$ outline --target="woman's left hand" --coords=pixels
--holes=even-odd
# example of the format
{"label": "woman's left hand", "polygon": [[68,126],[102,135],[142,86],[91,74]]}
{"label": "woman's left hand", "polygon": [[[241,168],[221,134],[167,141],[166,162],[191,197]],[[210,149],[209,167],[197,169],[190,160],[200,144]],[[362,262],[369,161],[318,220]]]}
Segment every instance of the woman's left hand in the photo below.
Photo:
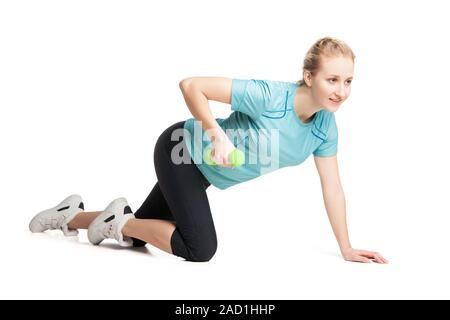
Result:
{"label": "woman's left hand", "polygon": [[342,254],[345,260],[354,262],[358,262],[367,263],[371,261],[373,261],[377,263],[384,264],[388,263],[388,261],[384,258],[377,252],[368,251],[364,250],[359,250],[351,248],[348,249],[342,252]]}

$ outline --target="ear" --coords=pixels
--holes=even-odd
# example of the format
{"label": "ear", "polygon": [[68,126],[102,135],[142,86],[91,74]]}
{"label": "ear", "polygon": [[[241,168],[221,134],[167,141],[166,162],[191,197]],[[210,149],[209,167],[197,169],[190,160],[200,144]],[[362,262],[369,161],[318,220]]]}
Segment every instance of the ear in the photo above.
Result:
{"label": "ear", "polygon": [[303,77],[305,84],[309,87],[311,87],[311,80],[312,76],[310,72],[308,71],[304,71]]}

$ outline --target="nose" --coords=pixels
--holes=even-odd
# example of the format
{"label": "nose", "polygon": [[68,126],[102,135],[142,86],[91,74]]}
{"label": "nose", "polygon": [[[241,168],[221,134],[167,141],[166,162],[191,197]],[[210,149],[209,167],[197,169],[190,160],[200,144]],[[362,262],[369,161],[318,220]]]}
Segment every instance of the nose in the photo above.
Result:
{"label": "nose", "polygon": [[339,86],[338,91],[335,92],[335,94],[339,99],[343,99],[345,95],[345,91],[344,86],[340,85],[342,86]]}

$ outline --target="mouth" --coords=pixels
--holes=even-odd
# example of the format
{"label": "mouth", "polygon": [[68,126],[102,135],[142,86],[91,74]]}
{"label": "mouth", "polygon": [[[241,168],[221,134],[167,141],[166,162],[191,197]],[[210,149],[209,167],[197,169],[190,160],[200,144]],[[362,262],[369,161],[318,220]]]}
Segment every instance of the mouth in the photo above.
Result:
{"label": "mouth", "polygon": [[335,103],[339,103],[343,100],[342,99],[336,100],[330,98],[329,100],[330,100]]}

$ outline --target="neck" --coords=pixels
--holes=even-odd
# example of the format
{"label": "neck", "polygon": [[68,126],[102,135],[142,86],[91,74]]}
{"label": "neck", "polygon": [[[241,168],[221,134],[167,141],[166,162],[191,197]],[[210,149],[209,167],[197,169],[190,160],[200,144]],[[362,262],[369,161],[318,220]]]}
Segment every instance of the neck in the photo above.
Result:
{"label": "neck", "polygon": [[294,107],[296,112],[298,116],[302,122],[307,123],[312,120],[312,118],[316,112],[320,111],[323,107],[318,106],[314,100],[312,94],[311,89],[305,85],[301,85],[298,89],[294,99]]}

